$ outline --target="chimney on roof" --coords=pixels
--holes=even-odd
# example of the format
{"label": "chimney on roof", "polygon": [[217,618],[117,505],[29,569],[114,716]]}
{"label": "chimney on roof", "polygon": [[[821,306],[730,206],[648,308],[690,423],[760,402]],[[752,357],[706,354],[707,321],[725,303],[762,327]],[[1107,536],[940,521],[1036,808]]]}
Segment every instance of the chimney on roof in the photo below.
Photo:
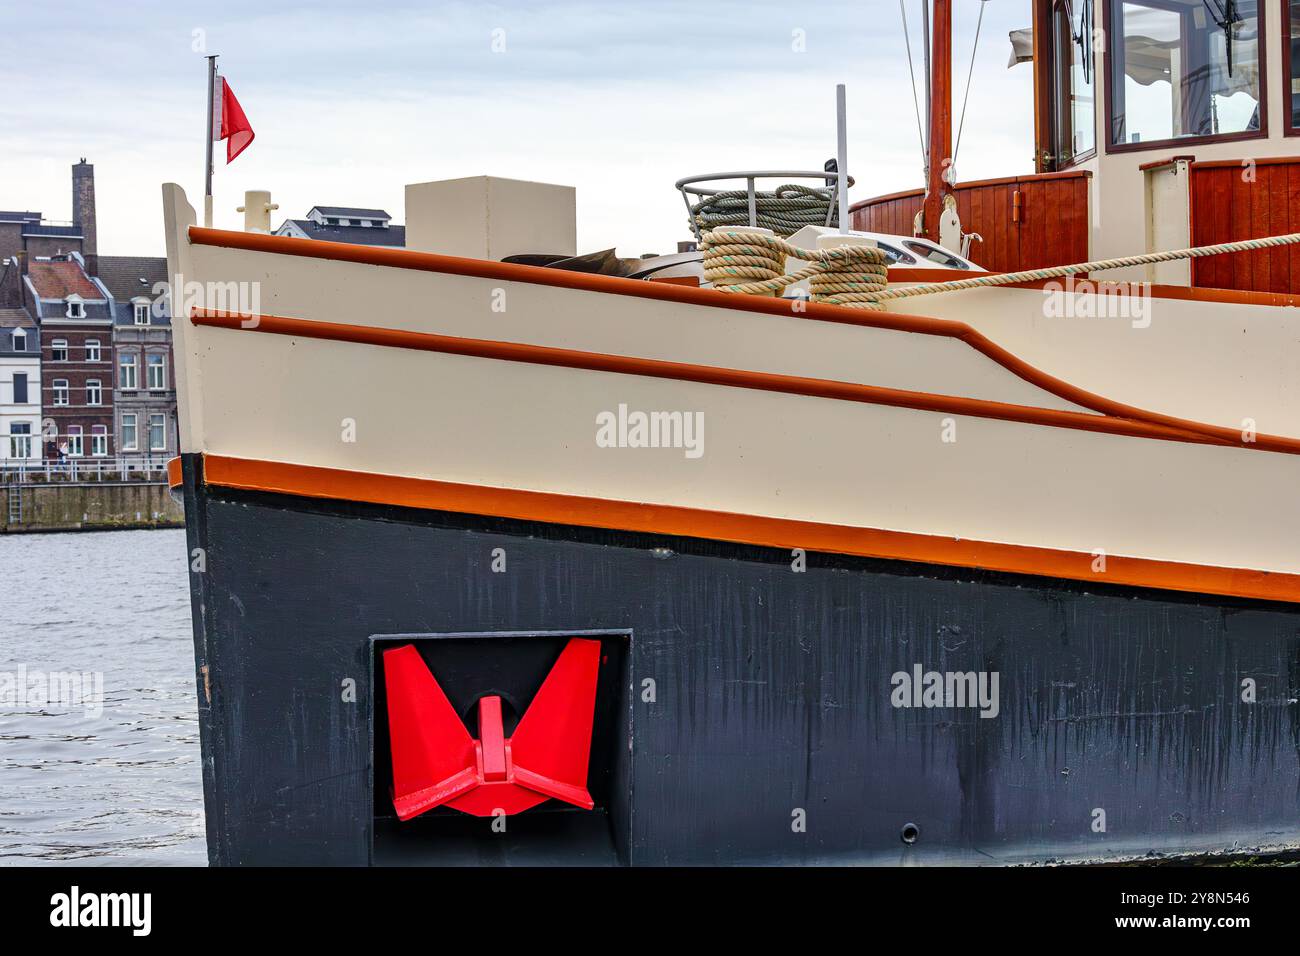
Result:
{"label": "chimney on roof", "polygon": [[72,165],[73,215],[74,224],[79,227],[83,237],[81,249],[90,275],[98,275],[96,213],[94,182],[94,167],[82,157],[79,163]]}

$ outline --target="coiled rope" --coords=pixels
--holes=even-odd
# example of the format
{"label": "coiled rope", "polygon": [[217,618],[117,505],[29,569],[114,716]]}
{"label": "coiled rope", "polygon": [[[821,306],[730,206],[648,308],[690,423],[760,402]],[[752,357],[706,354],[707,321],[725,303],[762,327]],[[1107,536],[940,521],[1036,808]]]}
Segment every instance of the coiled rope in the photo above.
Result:
{"label": "coiled rope", "polygon": [[770,191],[754,192],[756,222],[751,222],[748,190],[719,191],[703,197],[689,208],[693,223],[700,234],[720,226],[733,225],[755,225],[769,229],[780,236],[789,236],[808,225],[838,226],[838,211],[832,216],[831,209],[835,202],[835,191],[833,187],[818,188],[786,183]]}
{"label": "coiled rope", "polygon": [[[844,246],[822,250],[802,249],[778,237],[742,231],[715,229],[703,235],[702,246],[704,275],[718,291],[756,295],[772,295],[792,284],[808,278],[812,301],[858,308],[883,309],[876,300],[887,288],[887,256],[875,246]],[[784,274],[786,257],[807,261],[808,265],[792,273]]]}

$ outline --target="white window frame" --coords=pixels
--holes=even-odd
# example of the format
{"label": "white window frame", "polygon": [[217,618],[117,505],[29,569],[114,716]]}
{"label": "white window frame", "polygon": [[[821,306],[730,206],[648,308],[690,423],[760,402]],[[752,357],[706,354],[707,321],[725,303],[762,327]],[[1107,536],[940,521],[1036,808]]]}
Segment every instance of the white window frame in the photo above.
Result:
{"label": "white window frame", "polygon": [[101,425],[91,426],[91,453],[92,457],[106,457],[108,453],[108,433],[107,426]]}
{"label": "white window frame", "polygon": [[[10,431],[9,437],[10,457],[14,459],[27,459],[32,457],[32,426],[28,423],[11,422],[9,427]],[[15,432],[14,429],[21,426],[29,430],[24,433]]]}
{"label": "white window frame", "polygon": [[52,382],[52,405],[57,406],[70,406],[70,391],[68,379],[54,379]]}
{"label": "white window frame", "polygon": [[136,413],[123,413],[121,423],[121,451],[138,451],[138,421]]}
{"label": "white window frame", "polygon": [[[158,451],[166,451],[167,446],[166,421],[166,415],[162,413],[151,413],[149,417],[149,449],[151,452]],[[153,439],[155,424],[155,420],[157,420],[157,426],[161,439],[160,443],[155,444]]]}
{"label": "white window frame", "polygon": [[16,328],[13,333],[13,350],[16,352],[26,352],[26,340],[27,336],[25,331],[20,328]]}
{"label": "white window frame", "polygon": [[102,380],[96,379],[88,379],[85,384],[87,406],[101,406],[103,403],[103,391]]}
{"label": "white window frame", "polygon": [[86,339],[85,344],[86,362],[98,362],[102,361],[102,347],[99,339]]}
{"label": "white window frame", "polygon": [[133,303],[133,321],[135,326],[149,326],[151,323],[151,315],[150,304],[146,301],[135,300]]}
{"label": "white window frame", "polygon": [[[139,368],[138,353],[119,353],[119,387],[124,390],[138,390],[138,374]],[[126,375],[129,368],[130,376]]]}
{"label": "white window frame", "polygon": [[67,438],[68,452],[68,457],[73,458],[77,458],[84,457],[84,434],[81,426],[68,426]]}
{"label": "white window frame", "polygon": [[[167,363],[165,354],[156,353],[146,353],[146,365],[147,391],[162,391],[167,389]],[[160,384],[154,385],[154,369],[160,370],[159,378]],[[149,360],[157,358],[156,362]]]}
{"label": "white window frame", "polygon": [[[51,362],[65,362],[69,361],[69,349],[67,339],[55,339],[51,341]],[[59,357],[59,352],[62,352],[62,358]]]}
{"label": "white window frame", "polygon": [[72,293],[66,299],[67,306],[65,317],[71,319],[84,319],[86,316],[84,302],[79,295]]}

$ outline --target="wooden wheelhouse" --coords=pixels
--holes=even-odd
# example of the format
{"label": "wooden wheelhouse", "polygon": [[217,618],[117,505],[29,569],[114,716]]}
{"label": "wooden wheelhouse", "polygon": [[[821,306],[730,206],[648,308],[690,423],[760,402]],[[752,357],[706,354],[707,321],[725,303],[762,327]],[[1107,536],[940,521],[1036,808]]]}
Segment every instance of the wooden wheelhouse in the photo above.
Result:
{"label": "wooden wheelhouse", "polygon": [[[1011,36],[1020,69],[1033,69],[1035,103],[1033,172],[992,180],[950,183],[942,176],[948,161],[929,163],[926,187],[867,200],[852,207],[852,226],[869,231],[925,234],[947,244],[970,237],[969,257],[992,271],[1011,271],[1300,231],[1300,55],[1300,0],[1032,0],[1032,29]],[[1172,262],[1108,274],[1107,278],[1252,291],[1300,293],[1300,246]],[[951,0],[934,0],[930,121],[931,155],[951,154]],[[940,229],[944,208],[956,213],[960,225]]]}

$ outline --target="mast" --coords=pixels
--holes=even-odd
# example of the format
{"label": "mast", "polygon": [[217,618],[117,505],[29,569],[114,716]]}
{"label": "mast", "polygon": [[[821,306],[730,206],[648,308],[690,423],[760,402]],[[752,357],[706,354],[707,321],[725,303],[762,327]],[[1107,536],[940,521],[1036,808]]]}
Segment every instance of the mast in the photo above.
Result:
{"label": "mast", "polygon": [[[943,205],[943,197],[951,191],[951,184],[947,181],[948,169],[952,153],[952,11],[951,0],[932,0],[933,8],[930,65],[930,94],[927,184],[923,212],[923,228],[925,236],[934,242],[939,242],[939,226]],[[927,5],[932,1],[924,0]]]}

